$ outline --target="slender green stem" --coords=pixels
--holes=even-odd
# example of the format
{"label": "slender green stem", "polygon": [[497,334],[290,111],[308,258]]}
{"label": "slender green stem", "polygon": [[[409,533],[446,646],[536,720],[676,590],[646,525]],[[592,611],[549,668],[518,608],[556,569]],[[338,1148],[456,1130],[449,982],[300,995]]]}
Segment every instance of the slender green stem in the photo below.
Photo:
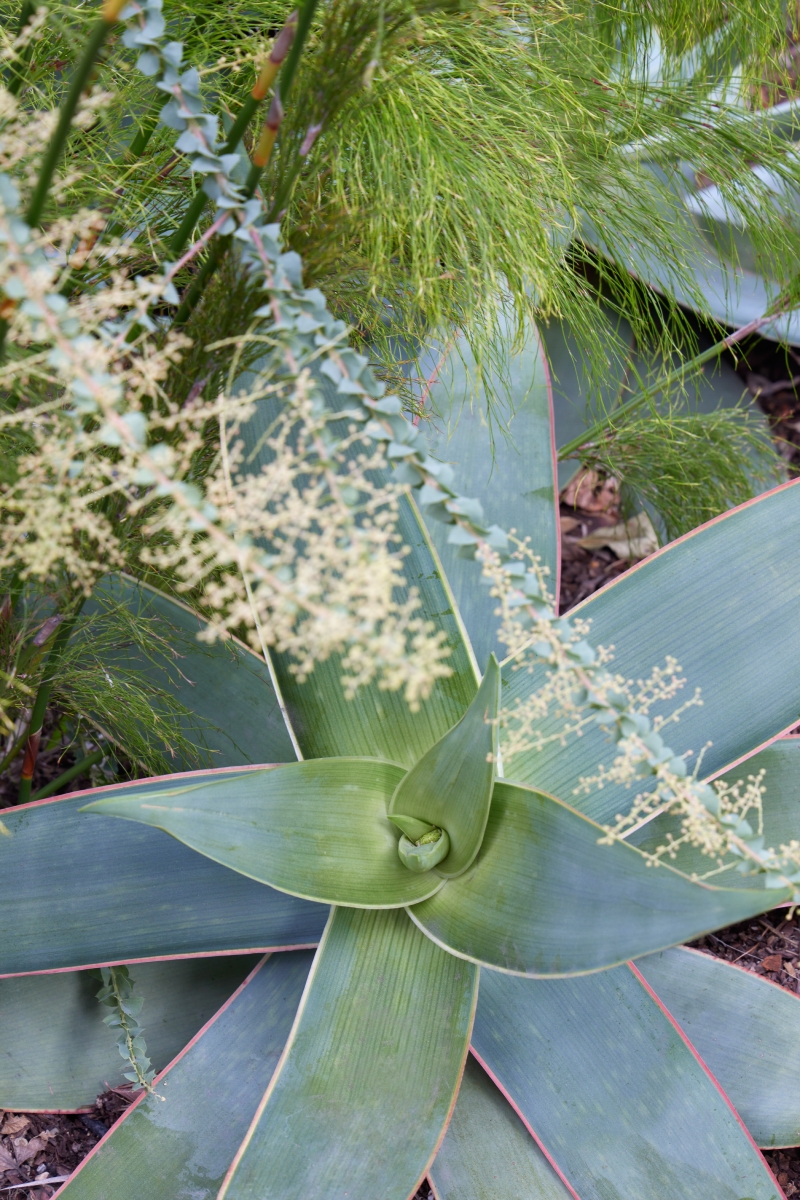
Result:
{"label": "slender green stem", "polygon": [[95,764],[100,762],[106,753],[104,749],[98,749],[76,763],[33,795],[31,799],[36,800],[44,799],[57,792],[61,788]]}
{"label": "slender green stem", "polygon": [[319,0],[306,0],[301,10],[293,43],[279,79],[281,101],[285,107],[287,101],[317,4]]}
{"label": "slender green stem", "polygon": [[174,318],[174,324],[178,326],[185,323],[191,315],[200,300],[208,282],[218,268],[228,250],[231,241],[230,237],[216,239],[198,274],[184,296]]}
{"label": "slender green stem", "polygon": [[281,212],[287,207],[295,185],[302,169],[303,160],[299,159],[294,165],[282,184],[274,195],[268,215],[268,220],[279,220]]}
{"label": "slender green stem", "polygon": [[56,672],[63,654],[83,605],[71,616],[66,618],[61,624],[45,663],[43,674],[36,694],[28,727],[28,733],[18,795],[18,803],[26,803],[31,797],[31,786],[37,758],[45,712],[54,686]]}
{"label": "slender green stem", "polygon": [[[180,224],[169,243],[169,250],[171,254],[178,255],[186,245],[209,200],[208,194],[199,189],[190,204]],[[227,141],[223,153],[231,152]]]}
{"label": "slender green stem", "polygon": [[23,730],[10,749],[0,762],[0,775],[5,771],[17,755],[25,742],[27,738],[27,731]]}
{"label": "slender green stem", "polygon": [[[29,41],[20,54],[18,58],[10,67],[6,86],[9,93],[14,96],[18,94],[24,82],[26,68],[31,52],[31,42]],[[35,6],[32,0],[24,0],[21,6],[17,37],[28,24],[35,13]]]}
{"label": "slender green stem", "polygon": [[146,113],[137,132],[125,153],[126,160],[133,161],[141,156],[158,124],[159,115],[164,102],[164,95],[159,95],[153,100],[149,109]]}
{"label": "slender green stem", "polygon": [[638,392],[588,429],[558,450],[558,461],[564,461],[574,456],[582,447],[595,441],[609,429],[615,427],[621,419],[643,404],[653,392],[661,391],[676,382],[681,382],[697,373],[706,362],[717,358],[727,349],[757,330],[774,317],[773,313],[750,322],[675,369],[665,374],[646,391]]}
{"label": "slender green stem", "polygon": [[46,151],[35,188],[31,198],[25,218],[28,225],[32,227],[39,225],[54,174],[65,148],[74,115],[96,59],[113,25],[113,21],[102,16],[92,27],[82,56],[73,74],[67,95],[60,109],[58,122]]}

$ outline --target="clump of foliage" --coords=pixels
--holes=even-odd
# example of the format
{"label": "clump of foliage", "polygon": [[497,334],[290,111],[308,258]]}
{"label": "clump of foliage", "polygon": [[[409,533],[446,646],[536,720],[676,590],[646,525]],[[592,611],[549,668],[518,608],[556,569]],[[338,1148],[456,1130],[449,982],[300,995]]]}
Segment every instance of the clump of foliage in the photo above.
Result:
{"label": "clump of foliage", "polygon": [[[26,589],[45,594],[59,572],[74,604],[53,635],[26,727],[33,743],[55,665],[77,654],[94,629],[78,615],[109,568],[126,568],[194,599],[211,638],[242,630],[270,667],[264,711],[283,718],[284,756],[272,766],[135,783],[9,813],[2,851],[0,968],[15,988],[28,972],[103,971],[101,997],[142,1097],[110,1140],[67,1185],[65,1195],[410,1197],[429,1167],[447,1184],[460,1156],[442,1143],[471,1103],[484,1166],[492,1145],[486,1080],[461,1088],[470,1037],[532,1130],[548,1120],[547,1147],[564,1144],[547,1085],[533,1117],[535,1020],[545,1020],[544,986],[564,1026],[589,975],[581,1004],[612,1026],[610,1072],[581,1044],[579,1028],[542,1039],[580,1062],[570,1102],[589,1138],[596,1131],[577,1101],[597,1078],[610,1090],[618,1194],[672,1197],[700,1152],[713,1199],[743,1191],[768,1200],[773,1181],[673,1023],[623,964],[800,896],[800,842],[792,829],[775,839],[760,774],[713,787],[678,723],[700,698],[665,712],[685,683],[670,643],[683,631],[657,622],[671,562],[683,588],[698,567],[683,543],[640,570],[658,639],[630,617],[636,574],[594,602],[616,611],[629,662],[612,670],[611,642],[590,643],[586,615],[560,618],[535,544],[489,521],[479,497],[460,494],[451,468],[351,343],[345,314],[364,338],[418,340],[447,322],[491,347],[497,313],[514,304],[520,329],[531,312],[562,311],[590,334],[596,298],[563,253],[582,208],[654,240],[650,196],[631,139],[659,136],[672,170],[677,147],[721,171],[702,124],[713,113],[729,179],[756,156],[794,178],[796,163],[758,127],[738,125],[714,91],[732,78],[738,46],[777,29],[779,11],[664,5],[647,26],[609,9],[305,2],[297,14],[277,13],[270,47],[236,48],[221,61],[203,49],[223,19],[159,0],[105,0],[63,88],[24,73],[56,27],[24,22],[1,98],[2,430],[18,445],[1,500],[0,566],[10,575],[15,613]],[[154,1075],[137,1017],[142,999],[122,963],[284,950],[260,966],[163,1081]],[[718,769],[749,755],[796,718],[796,684],[785,682],[786,643],[796,624],[785,603],[745,661],[759,727],[714,694],[727,753]],[[447,525],[449,545],[486,585],[481,621],[500,617],[503,672],[493,657],[480,681],[464,625],[415,506]],[[796,507],[797,485],[732,513],[720,537],[752,566],[766,532]],[[723,628],[684,640],[711,685],[722,639],[753,637],[751,585],[734,574]],[[527,1135],[524,1160],[553,1186],[592,1186],[592,1157],[561,1163],[556,1184]],[[220,120],[237,64],[255,67],[256,83],[226,128]],[[701,1131],[674,1168],[661,1113]],[[668,72],[656,86],[640,77],[654,28],[668,49]],[[776,253],[795,245],[796,233],[764,208],[763,240]],[[18,900],[32,863],[57,860],[29,907]],[[298,251],[286,248],[278,217],[332,293],[304,285]],[[702,86],[677,69],[701,34]],[[258,106],[274,88],[259,138],[238,150]],[[664,819],[670,827],[652,848],[637,849],[634,838]],[[509,121],[510,80],[527,103],[519,126]],[[707,873],[741,869],[732,887],[709,886]],[[79,179],[55,171],[69,149],[83,168]],[[710,574],[715,530],[699,535]],[[79,891],[91,886],[95,908],[88,924]],[[343,231],[339,259],[331,257],[331,229]]]}

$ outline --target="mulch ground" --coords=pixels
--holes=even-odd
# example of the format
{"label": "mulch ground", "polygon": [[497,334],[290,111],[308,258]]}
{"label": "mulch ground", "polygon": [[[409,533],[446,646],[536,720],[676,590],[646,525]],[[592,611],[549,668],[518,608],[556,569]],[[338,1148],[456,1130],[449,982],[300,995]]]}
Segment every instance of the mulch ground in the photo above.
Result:
{"label": "mulch ground", "polygon": [[0,1112],[0,1187],[14,1189],[2,1193],[14,1200],[49,1200],[61,1186],[59,1181],[49,1185],[46,1180],[60,1181],[72,1173],[105,1133],[127,1108],[134,1096],[130,1089],[122,1087],[107,1091],[98,1097],[93,1109],[85,1114],[75,1115]]}

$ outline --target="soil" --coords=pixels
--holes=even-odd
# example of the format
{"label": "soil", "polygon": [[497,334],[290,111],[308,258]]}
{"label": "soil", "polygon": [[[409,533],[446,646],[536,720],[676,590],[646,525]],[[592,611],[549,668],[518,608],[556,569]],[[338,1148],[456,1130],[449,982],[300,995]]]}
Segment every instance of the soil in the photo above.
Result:
{"label": "soil", "polygon": [[779,451],[786,462],[789,476],[794,477],[800,474],[800,364],[800,349],[782,347],[763,339],[755,338],[743,345],[742,357],[732,363],[758,405],[767,416]]}
{"label": "soil", "polygon": [[[15,1189],[2,1194],[13,1200],[47,1200],[55,1194],[64,1178],[70,1175],[134,1099],[132,1091],[124,1086],[99,1095],[95,1106],[84,1114],[61,1114],[0,1112],[0,1187]],[[54,1180],[52,1186],[42,1182],[48,1179]],[[27,1186],[36,1181],[36,1187]]]}

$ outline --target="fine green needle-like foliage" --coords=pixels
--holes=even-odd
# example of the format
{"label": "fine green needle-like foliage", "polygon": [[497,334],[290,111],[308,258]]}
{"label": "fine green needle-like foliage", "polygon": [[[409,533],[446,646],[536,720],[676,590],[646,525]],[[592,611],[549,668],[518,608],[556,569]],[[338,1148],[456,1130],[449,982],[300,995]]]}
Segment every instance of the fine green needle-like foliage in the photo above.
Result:
{"label": "fine green needle-like foliage", "polygon": [[686,533],[734,505],[751,499],[756,482],[762,489],[777,480],[775,453],[761,423],[754,414],[743,409],[690,414],[652,411],[615,424],[612,413],[607,436],[582,448],[581,457],[585,467],[623,479],[622,498],[628,516],[649,504],[662,518],[666,541]]}

